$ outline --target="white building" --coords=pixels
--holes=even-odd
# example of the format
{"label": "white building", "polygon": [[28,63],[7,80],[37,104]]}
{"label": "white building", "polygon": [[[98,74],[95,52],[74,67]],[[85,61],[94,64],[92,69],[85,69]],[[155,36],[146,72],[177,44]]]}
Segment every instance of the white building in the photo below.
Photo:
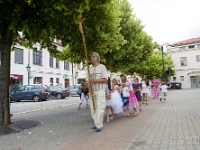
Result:
{"label": "white building", "polygon": [[[58,85],[62,87],[66,87],[73,84],[72,69],[72,65],[67,61],[60,61],[57,59],[50,56],[50,54],[47,49],[43,49],[42,51],[38,50],[37,52],[30,49],[28,49],[18,44],[14,47],[14,51],[11,52],[11,71],[10,76],[12,84],[19,84],[24,85],[28,84],[28,80],[30,84],[39,83],[46,85]],[[27,67],[28,63],[31,68],[30,67],[30,72],[29,79],[28,76]],[[62,50],[62,46],[58,44],[58,42],[57,41],[58,50]],[[39,45],[34,45],[39,49],[40,49],[40,45],[38,44]]]}
{"label": "white building", "polygon": [[[70,85],[79,84],[85,79],[87,70],[86,66],[84,67],[82,63],[78,64],[72,64],[67,61],[60,61],[57,59],[50,56],[50,54],[47,49],[43,49],[42,51],[38,50],[40,49],[40,44],[34,46],[37,47],[38,51],[34,51],[30,49],[24,47],[19,44],[18,44],[14,47],[14,51],[11,52],[11,70],[10,75],[11,83],[12,85],[16,84],[25,85],[29,83],[30,84],[34,84],[38,83],[46,85],[57,85],[62,87],[66,87]],[[108,73],[111,78],[111,79],[116,78],[120,84],[120,76],[119,78],[120,73],[116,73],[118,74],[108,72]],[[58,46],[58,50],[62,50],[62,47],[60,42],[59,41],[55,41],[56,45]],[[30,69],[30,74],[28,75],[27,67],[29,63]]]}
{"label": "white building", "polygon": [[172,77],[171,76],[171,81],[174,82],[179,82],[182,84],[182,88],[184,89],[195,88],[200,88],[200,37],[196,38],[194,38],[179,42],[172,44],[169,45],[172,47],[170,54],[172,58],[175,65],[175,71],[176,75]]}

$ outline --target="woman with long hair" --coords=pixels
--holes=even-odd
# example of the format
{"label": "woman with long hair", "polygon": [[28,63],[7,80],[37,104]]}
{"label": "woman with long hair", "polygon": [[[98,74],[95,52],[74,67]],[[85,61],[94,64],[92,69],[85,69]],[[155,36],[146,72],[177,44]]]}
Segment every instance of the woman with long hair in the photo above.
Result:
{"label": "woman with long hair", "polygon": [[142,82],[142,93],[143,103],[147,103],[145,104],[148,105],[148,101],[149,87],[149,83],[145,75],[144,77],[143,75],[142,79],[141,84]]}
{"label": "woman with long hair", "polygon": [[159,81],[157,80],[155,76],[154,75],[152,82],[152,93],[153,99],[154,99],[158,98],[160,94],[159,89]]}
{"label": "woman with long hair", "polygon": [[142,110],[141,103],[141,99],[142,101],[140,90],[141,92],[141,86],[139,82],[139,80],[136,76],[136,78],[134,78],[133,89],[134,91],[139,104],[139,112],[143,111]]}
{"label": "woman with long hair", "polygon": [[[113,119],[114,115],[112,106],[113,102],[113,100],[111,96],[113,95],[111,95],[111,91],[112,91],[110,78],[108,76],[108,82],[106,86],[106,113],[107,119],[106,120],[108,123],[110,119]],[[111,113],[111,118],[110,115],[110,111]]]}
{"label": "woman with long hair", "polygon": [[130,96],[128,98],[128,105],[124,106],[126,107],[126,111],[124,115],[125,116],[129,116],[129,108],[133,108],[134,111],[133,116],[135,116],[139,113],[136,108],[139,106],[137,99],[134,92],[133,91],[132,82],[128,79],[127,78],[124,74],[121,74],[120,76],[122,83],[122,88],[127,87],[128,87],[129,92]]}

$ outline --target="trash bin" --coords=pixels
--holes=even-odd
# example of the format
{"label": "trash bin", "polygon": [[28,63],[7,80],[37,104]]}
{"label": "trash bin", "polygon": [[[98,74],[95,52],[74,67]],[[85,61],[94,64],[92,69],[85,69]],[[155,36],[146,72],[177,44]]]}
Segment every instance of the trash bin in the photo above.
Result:
{"label": "trash bin", "polygon": [[173,82],[169,83],[171,84],[171,89],[181,89],[182,83],[178,82]]}
{"label": "trash bin", "polygon": [[175,83],[175,89],[181,89],[182,84],[180,83]]}
{"label": "trash bin", "polygon": [[175,82],[171,82],[170,85],[171,83],[171,88],[169,89],[175,89]]}

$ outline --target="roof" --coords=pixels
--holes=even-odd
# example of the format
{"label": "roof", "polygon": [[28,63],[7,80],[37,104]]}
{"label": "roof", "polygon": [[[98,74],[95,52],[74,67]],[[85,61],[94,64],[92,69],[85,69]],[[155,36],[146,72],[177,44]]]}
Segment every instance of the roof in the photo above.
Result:
{"label": "roof", "polygon": [[200,37],[196,37],[198,38],[193,38],[181,41],[168,45],[172,47],[178,46],[191,44],[198,43],[200,43]]}

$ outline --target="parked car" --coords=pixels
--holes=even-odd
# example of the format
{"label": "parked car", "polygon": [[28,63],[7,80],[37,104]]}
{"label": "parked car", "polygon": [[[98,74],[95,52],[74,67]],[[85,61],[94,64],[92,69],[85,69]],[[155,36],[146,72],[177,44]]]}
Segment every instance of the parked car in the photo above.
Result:
{"label": "parked car", "polygon": [[77,93],[77,92],[79,89],[81,85],[82,84],[74,84],[76,85],[72,85],[68,87],[70,97],[71,96],[79,96]]}
{"label": "parked car", "polygon": [[16,86],[15,87],[10,89],[9,98],[10,96],[10,101],[15,101],[20,102],[22,100],[32,100],[36,102],[43,100],[45,101],[48,97],[46,90],[46,87],[44,85],[40,84],[30,84],[32,85]]}
{"label": "parked car", "polygon": [[69,90],[61,87],[55,86],[49,86],[47,90],[47,92],[48,92],[50,97],[56,97],[58,99],[64,99],[64,98],[69,96]]}

